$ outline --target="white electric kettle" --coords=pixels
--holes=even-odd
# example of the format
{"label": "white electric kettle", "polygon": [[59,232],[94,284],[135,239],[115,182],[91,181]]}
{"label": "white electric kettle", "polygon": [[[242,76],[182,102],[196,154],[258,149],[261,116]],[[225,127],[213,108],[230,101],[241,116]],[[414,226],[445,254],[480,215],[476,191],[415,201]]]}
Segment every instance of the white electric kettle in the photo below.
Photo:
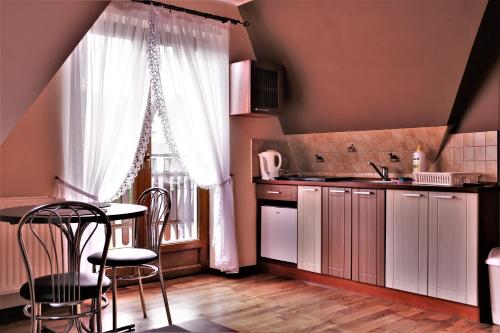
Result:
{"label": "white electric kettle", "polygon": [[[279,176],[279,171],[282,164],[282,157],[280,153],[274,150],[268,150],[258,154],[260,163],[261,176],[263,180],[270,180],[275,178]],[[278,164],[276,164],[276,156],[278,159]]]}

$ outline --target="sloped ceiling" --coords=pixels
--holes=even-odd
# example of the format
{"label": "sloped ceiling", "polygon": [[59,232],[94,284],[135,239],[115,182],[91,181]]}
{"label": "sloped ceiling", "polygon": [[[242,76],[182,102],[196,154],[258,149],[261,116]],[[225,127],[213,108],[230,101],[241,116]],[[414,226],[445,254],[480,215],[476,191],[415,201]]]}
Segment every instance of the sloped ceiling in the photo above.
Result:
{"label": "sloped ceiling", "polygon": [[286,72],[285,105],[280,120],[285,133],[305,133],[446,125],[487,1],[483,0],[457,0],[437,1],[433,0],[327,1],[310,0],[282,1],[255,0],[238,7],[242,17],[251,23],[248,31],[257,59],[282,63]]}
{"label": "sloped ceiling", "polygon": [[1,18],[1,93],[0,144],[6,138],[15,125],[66,59],[107,5],[109,1],[17,1],[1,0],[0,4]]}

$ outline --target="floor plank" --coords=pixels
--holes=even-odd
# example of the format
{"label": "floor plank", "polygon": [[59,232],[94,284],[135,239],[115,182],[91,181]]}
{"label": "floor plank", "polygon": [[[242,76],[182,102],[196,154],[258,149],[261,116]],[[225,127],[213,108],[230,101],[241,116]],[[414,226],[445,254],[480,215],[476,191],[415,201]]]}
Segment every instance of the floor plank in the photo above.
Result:
{"label": "floor plank", "polygon": [[[323,286],[266,274],[261,274],[240,278],[228,278],[206,274],[167,281],[167,290],[173,319],[176,324],[195,319],[205,319],[240,332],[481,332],[500,333],[500,326],[487,325],[469,321],[453,316],[412,307],[356,292]],[[137,286],[119,288],[118,307],[119,325],[135,322],[138,331],[158,328],[168,324],[158,283],[145,284],[145,293],[148,318],[143,318]],[[28,331],[30,322],[26,320],[0,327],[0,331],[6,333]],[[103,314],[105,330],[111,328],[111,307],[107,307]],[[48,327],[60,328],[62,324],[52,323]]]}

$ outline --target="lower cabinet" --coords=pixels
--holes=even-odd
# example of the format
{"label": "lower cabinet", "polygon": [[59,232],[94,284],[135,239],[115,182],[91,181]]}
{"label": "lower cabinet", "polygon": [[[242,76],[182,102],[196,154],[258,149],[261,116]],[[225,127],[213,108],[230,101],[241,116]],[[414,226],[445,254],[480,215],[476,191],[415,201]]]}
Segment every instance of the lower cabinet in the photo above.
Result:
{"label": "lower cabinet", "polygon": [[299,186],[298,189],[297,215],[298,219],[298,231],[297,236],[298,240],[297,249],[297,267],[300,269],[314,272],[321,273],[321,212],[321,187]]}
{"label": "lower cabinet", "polygon": [[420,294],[427,295],[428,240],[428,192],[400,191],[388,190],[386,196],[386,286],[392,288]]}
{"label": "lower cabinet", "polygon": [[352,280],[367,283],[384,286],[385,284],[385,190],[363,189],[352,189]]}
{"label": "lower cabinet", "polygon": [[477,292],[478,204],[478,195],[473,193],[426,192],[388,190],[386,212],[387,217],[386,234],[386,286],[392,288],[426,295],[472,305],[477,305]]}
{"label": "lower cabinet", "polygon": [[428,295],[449,300],[477,306],[477,284],[478,214],[478,195],[474,193],[451,193],[429,192],[429,255],[428,278]]}
{"label": "lower cabinet", "polygon": [[322,217],[322,273],[325,274],[348,279],[351,279],[351,189],[346,188],[324,187],[322,190],[322,208],[323,212]]}
{"label": "lower cabinet", "polygon": [[[260,199],[291,200],[297,197],[297,265],[298,269],[334,276],[472,305],[478,305],[478,240],[479,198],[477,193],[438,192],[426,191],[386,190],[309,186],[298,186],[296,192],[293,186],[282,187],[268,187],[259,189]],[[269,238],[267,242],[272,243],[274,238]]]}

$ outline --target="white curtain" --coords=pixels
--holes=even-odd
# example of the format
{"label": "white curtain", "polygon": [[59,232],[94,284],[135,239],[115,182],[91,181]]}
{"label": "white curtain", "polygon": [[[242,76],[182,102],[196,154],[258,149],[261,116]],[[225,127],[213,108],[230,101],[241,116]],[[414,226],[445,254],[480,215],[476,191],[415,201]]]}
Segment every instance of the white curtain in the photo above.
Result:
{"label": "white curtain", "polygon": [[[109,200],[121,194],[129,187],[141,164],[148,141],[152,115],[147,109],[150,78],[147,62],[147,49],[149,34],[149,11],[147,6],[129,3],[111,3],[72,53],[65,65],[63,98],[64,102],[62,118],[64,168],[61,177],[65,182],[87,193],[96,200]],[[82,200],[86,199],[67,186],[61,186],[61,196],[67,199]]]}
{"label": "white curtain", "polygon": [[215,267],[226,272],[238,272],[239,268],[236,243],[232,185],[229,168],[229,55],[229,32],[227,26],[216,21],[164,10],[158,10],[154,18],[152,38],[156,47],[150,54],[150,63],[152,67],[152,104],[161,117],[166,139],[172,151],[178,156],[180,163],[191,178],[199,186],[213,189],[214,200],[212,246],[215,250]]}
{"label": "white curtain", "polygon": [[68,199],[85,200],[77,191],[83,192],[97,200],[110,200],[122,194],[132,183],[141,165],[149,140],[153,115],[159,111],[167,142],[184,170],[198,186],[212,189],[214,197],[212,246],[215,250],[215,268],[228,272],[239,272],[236,242],[232,186],[229,171],[229,51],[229,34],[227,26],[218,22],[134,3],[112,2],[74,51],[67,62],[65,105],[62,116],[64,169],[61,177],[66,183],[60,195]]}

